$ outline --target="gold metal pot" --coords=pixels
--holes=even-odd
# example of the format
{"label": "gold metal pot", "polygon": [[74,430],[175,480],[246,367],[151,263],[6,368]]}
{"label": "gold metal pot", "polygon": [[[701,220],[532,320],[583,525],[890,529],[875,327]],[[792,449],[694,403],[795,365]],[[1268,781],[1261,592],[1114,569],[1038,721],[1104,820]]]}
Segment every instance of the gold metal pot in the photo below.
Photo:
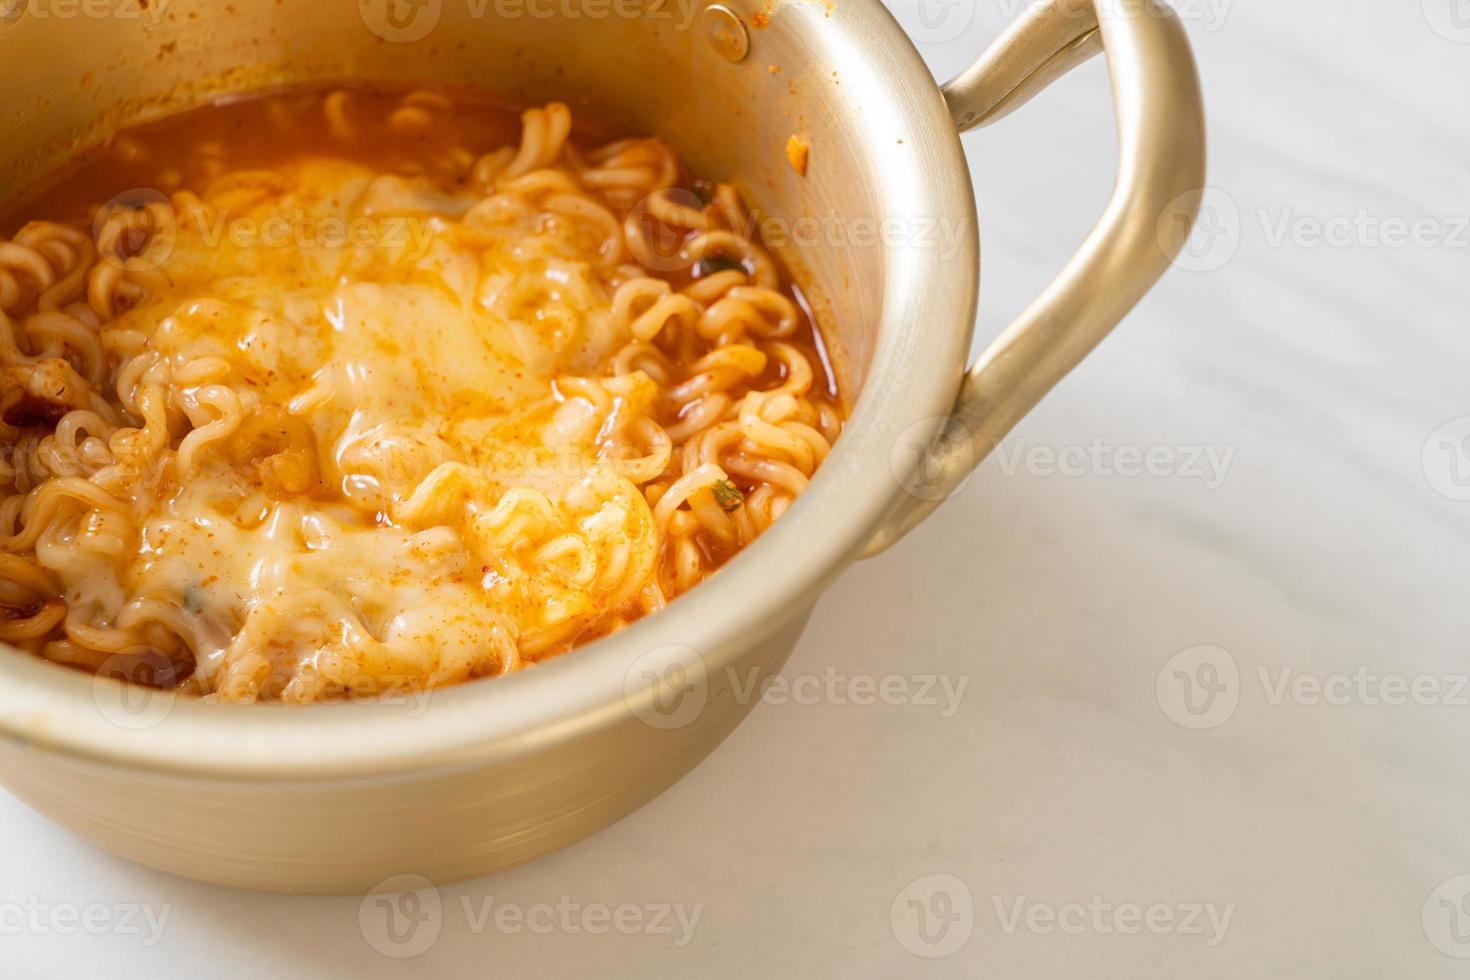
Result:
{"label": "gold metal pot", "polygon": [[[910,42],[877,0],[728,0],[710,11],[690,0],[159,0],[9,0],[0,4],[0,195],[6,195],[111,129],[221,95],[304,80],[364,78],[469,82],[524,103],[560,98],[624,131],[663,135],[699,174],[736,181],[764,215],[815,218],[822,231],[773,243],[811,296],[856,401],[848,429],[804,495],[776,526],[709,581],[663,612],[568,656],[509,677],[435,692],[424,701],[291,707],[213,705],[92,679],[8,650],[0,660],[0,777],[17,796],[106,849],[181,875],[257,889],[360,893],[389,875],[411,872],[442,882],[500,870],[583,838],[639,807],[696,765],[748,712],[748,679],[777,671],[795,642],[821,589],[853,558],[885,548],[921,519],[1117,323],[1162,273],[1190,230],[1204,181],[1202,111],[1194,64],[1181,27],[1160,0],[1041,0],[970,69],[939,89]],[[957,132],[998,118],[1099,49],[1109,58],[1121,149],[1118,185],[1101,221],[1057,280],[966,372],[963,367],[976,310],[978,247],[971,189]],[[809,173],[799,177],[784,152],[792,134],[810,145]]]}

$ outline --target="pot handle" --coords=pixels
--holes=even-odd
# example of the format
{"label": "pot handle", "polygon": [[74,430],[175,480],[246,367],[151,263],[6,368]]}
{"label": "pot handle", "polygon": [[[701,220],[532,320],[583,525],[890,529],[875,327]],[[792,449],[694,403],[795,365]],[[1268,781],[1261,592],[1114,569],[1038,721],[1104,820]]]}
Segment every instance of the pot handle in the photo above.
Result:
{"label": "pot handle", "polygon": [[866,553],[880,552],[908,532],[945,500],[1039,400],[1109,333],[1167,269],[1187,239],[1199,209],[1205,179],[1205,143],[1202,102],[1194,61],[1183,29],[1171,8],[1157,0],[1040,0],[970,67],[942,87],[942,93],[960,132],[998,120],[1100,50],[1106,53],[1112,84],[1120,148],[1117,183],[1101,219],[1056,279],[984,352],[966,374],[953,413],[935,426],[935,435],[921,461],[923,493],[910,493],[886,519]]}

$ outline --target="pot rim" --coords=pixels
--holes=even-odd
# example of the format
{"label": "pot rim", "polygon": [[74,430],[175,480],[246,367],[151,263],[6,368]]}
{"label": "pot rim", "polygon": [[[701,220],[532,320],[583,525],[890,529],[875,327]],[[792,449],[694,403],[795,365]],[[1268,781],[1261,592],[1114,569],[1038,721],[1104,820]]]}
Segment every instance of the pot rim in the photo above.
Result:
{"label": "pot rim", "polygon": [[[356,702],[306,706],[212,704],[167,693],[147,692],[164,716],[146,727],[124,727],[103,711],[129,691],[122,682],[64,669],[8,647],[0,658],[0,734],[36,749],[115,766],[213,778],[290,780],[358,777],[516,758],[608,728],[632,712],[624,684],[641,655],[669,645],[694,649],[711,675],[725,669],[753,645],[806,612],[824,586],[865,548],[878,524],[894,505],[918,459],[894,450],[923,423],[950,415],[972,334],[977,300],[979,244],[973,192],[958,134],[938,87],[908,36],[878,0],[857,0],[791,23],[839,36],[824,49],[852,48],[843,65],[844,86],[885,102],[866,115],[895,121],[903,140],[874,135],[874,155],[886,163],[877,176],[890,214],[958,218],[967,224],[956,254],[884,244],[884,276],[878,342],[843,434],[805,492],[773,526],[708,580],[651,617],[531,669],[426,692],[425,704]],[[779,16],[767,30],[798,29]]]}

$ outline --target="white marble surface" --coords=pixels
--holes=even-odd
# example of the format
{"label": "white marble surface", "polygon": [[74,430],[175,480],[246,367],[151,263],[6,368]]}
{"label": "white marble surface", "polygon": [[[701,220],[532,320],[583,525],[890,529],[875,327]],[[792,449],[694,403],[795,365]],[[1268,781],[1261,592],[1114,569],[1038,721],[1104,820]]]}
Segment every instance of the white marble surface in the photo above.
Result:
{"label": "white marble surface", "polygon": [[[0,795],[0,974],[7,976],[604,976],[1451,977],[1470,971],[1469,913],[1454,911],[1470,874],[1470,697],[1455,678],[1470,672],[1470,504],[1458,501],[1450,448],[1425,443],[1441,424],[1470,414],[1470,6],[1456,0],[1178,0],[1198,49],[1212,129],[1211,170],[1221,239],[1168,279],[950,504],[891,553],[852,569],[827,595],[786,672],[790,676],[941,678],[964,689],[956,704],[766,703],[706,764],[655,803],[597,838],[513,873],[443,889],[442,931],[418,959],[384,957],[363,938],[357,899],[291,899],[234,892],[172,879],[99,853]],[[1115,147],[1103,65],[1092,63],[997,128],[966,137],[981,210],[985,255],[979,337],[991,336],[1039,290],[1091,224],[1111,185]],[[493,910],[561,899],[575,907],[672,904],[700,913],[692,935],[497,928]],[[1006,22],[1014,0],[960,0],[939,28],[922,26],[911,3],[899,11],[940,78],[959,70]],[[92,904],[170,906],[162,934],[66,932],[50,912]],[[1206,714],[1189,715],[1175,669],[1208,678],[1174,655],[1203,645],[1225,688]],[[954,897],[948,931],[921,933],[899,892],[918,878]],[[1120,448],[1155,449],[1155,475],[1118,476]],[[1419,244],[1393,248],[1394,222],[1422,218]],[[1081,467],[1052,472],[1047,460],[1068,446],[1086,450]],[[1156,908],[1154,926],[1126,934],[1130,904]],[[1223,930],[1205,915],[1184,927],[1191,903],[1231,916]],[[1394,704],[1400,675],[1429,703]],[[1313,242],[1313,227],[1346,232],[1334,245]],[[1190,459],[1213,450],[1215,479]]]}

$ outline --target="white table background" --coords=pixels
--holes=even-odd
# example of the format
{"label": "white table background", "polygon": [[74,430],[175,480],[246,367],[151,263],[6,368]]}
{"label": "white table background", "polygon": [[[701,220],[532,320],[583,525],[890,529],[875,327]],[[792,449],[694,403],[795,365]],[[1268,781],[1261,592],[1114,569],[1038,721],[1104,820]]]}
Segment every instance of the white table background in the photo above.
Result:
{"label": "white table background", "polygon": [[[704,765],[659,800],[598,837],[512,873],[442,889],[442,929],[417,959],[382,956],[363,937],[357,899],[287,898],[230,891],[170,878],[100,853],[0,794],[0,976],[571,976],[1400,977],[1465,976],[1470,914],[1454,914],[1470,869],[1470,698],[1454,678],[1470,670],[1470,512],[1448,440],[1425,445],[1440,426],[1470,409],[1470,29],[1465,0],[1339,0],[1178,0],[1197,48],[1210,118],[1213,238],[1196,237],[1190,271],[1178,268],[939,514],[888,554],[851,569],[823,600],[787,676],[942,678],[967,685],[954,712],[932,704],[766,703]],[[1091,226],[1112,185],[1116,144],[1102,62],[1081,69],[1016,116],[965,139],[980,205],[985,259],[977,346],[1023,309]],[[563,898],[575,908],[679,904],[700,914],[692,935],[510,931],[478,918],[487,900],[524,909]],[[1008,21],[1014,0],[962,0],[936,28],[923,26],[910,0],[898,12],[941,79],[961,69]],[[4,909],[82,907],[89,904],[170,906],[162,936],[16,927]],[[1183,917],[1192,902],[1232,915],[1223,934],[1176,925],[1126,934],[1130,904]],[[1204,657],[1226,688],[1205,716],[1188,715],[1175,668],[1199,679]],[[915,880],[931,914],[945,911],[943,887],[958,918],[924,932],[899,892]],[[1127,477],[1113,471],[1120,448],[1156,449],[1157,474]],[[1345,705],[1277,689],[1282,676],[1325,682]],[[1423,703],[1393,704],[1393,674],[1420,683]],[[1047,460],[1071,446],[1087,451],[1085,466],[1053,472]],[[1208,448],[1229,464],[1211,481],[1190,459]],[[1396,222],[1420,220],[1420,244],[1395,247]],[[1345,235],[1316,244],[1313,228]]]}

